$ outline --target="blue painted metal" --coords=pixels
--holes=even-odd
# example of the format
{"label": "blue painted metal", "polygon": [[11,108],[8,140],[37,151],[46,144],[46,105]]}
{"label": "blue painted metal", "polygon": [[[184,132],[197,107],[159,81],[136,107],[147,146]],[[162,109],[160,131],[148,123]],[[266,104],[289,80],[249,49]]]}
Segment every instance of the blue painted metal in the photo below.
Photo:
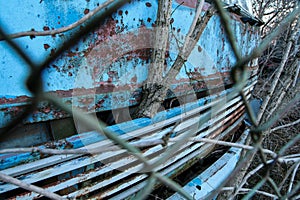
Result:
{"label": "blue painted metal", "polygon": [[[64,53],[42,72],[45,91],[58,96],[67,104],[91,113],[129,107],[137,104],[140,99],[141,87],[148,74],[150,51],[154,44],[155,23],[157,8],[157,0],[139,0],[128,3],[111,15],[92,32],[85,36],[73,47]],[[132,137],[136,139],[146,137],[161,136],[170,130],[175,122],[182,120],[178,130],[170,136],[174,139],[187,130],[181,127],[196,125],[199,113],[208,112],[209,105],[219,100],[231,91],[230,71],[236,60],[226,37],[218,16],[212,16],[190,57],[170,87],[173,93],[168,97],[178,97],[193,96],[188,103],[182,100],[180,107],[159,112],[153,119],[141,118],[107,127],[121,137]],[[109,198],[122,199],[132,195],[145,185],[146,176],[133,174],[140,171],[134,167],[115,174],[113,167],[122,167],[134,161],[129,157],[113,152],[104,155],[113,160],[103,167],[101,155],[52,156],[35,153],[11,154],[0,155],[0,171],[15,176],[31,183],[42,182],[50,179],[51,185],[42,186],[50,190],[71,198],[83,196],[101,190],[100,198]],[[0,0],[0,25],[10,33],[33,29],[38,30],[55,29],[66,26],[76,21],[105,1],[92,2],[87,0],[47,1],[14,0],[7,4]],[[24,85],[29,73],[27,66],[4,41],[0,41],[0,120],[0,128],[4,127],[21,112],[32,96]],[[205,125],[194,130],[201,136],[221,139],[238,127],[243,118],[244,109],[239,96],[228,102],[224,102],[222,111],[216,113]],[[172,19],[172,34],[170,41],[165,74],[178,54],[178,41],[182,43],[192,21],[197,0],[174,0]],[[26,37],[15,39],[36,64],[41,62],[74,34],[78,27],[73,30],[52,36],[30,38]],[[198,143],[194,143],[183,147],[183,151],[175,155],[158,169],[163,175],[173,176],[197,156],[204,156],[210,153],[211,147]],[[256,28],[242,22],[240,17],[233,13],[231,23],[243,55],[247,55],[256,46],[259,37]],[[93,131],[89,131],[54,142],[49,142],[39,146],[41,148],[51,147],[60,149],[85,147],[107,141],[102,135]],[[44,102],[40,102],[37,111],[33,112],[23,123],[45,122],[45,127],[49,120],[71,117],[66,113]],[[186,186],[190,189],[197,185],[205,185],[215,177],[210,173],[204,173]],[[248,64],[251,77],[247,89],[247,95],[251,91],[256,80],[257,60]],[[227,161],[234,163],[238,158],[236,149],[233,156],[229,153],[214,166],[209,169],[229,171],[226,167],[215,167]],[[16,186],[0,183],[0,195],[12,195]],[[149,155],[158,155],[164,149],[159,145],[143,151]],[[38,197],[34,192],[16,194],[21,199],[28,199]],[[192,95],[196,92],[206,92],[208,95],[198,99]],[[243,1],[242,6],[247,7],[250,1]],[[228,1],[226,3],[238,3],[239,1]],[[209,4],[205,4],[204,10],[208,8]],[[31,139],[34,134],[25,138]],[[219,92],[211,92],[217,88]],[[190,78],[197,79],[194,83]],[[204,191],[209,193],[209,188]]]}
{"label": "blue painted metal", "polygon": [[[154,37],[153,25],[156,17],[157,2],[144,0],[127,4],[116,12],[102,25],[65,53],[47,68],[44,71],[43,75],[45,91],[56,94],[62,98],[64,102],[83,108],[90,112],[109,110],[138,104],[141,83],[146,80],[149,63],[147,52],[141,52],[139,48],[153,47]],[[0,17],[2,26],[6,28],[9,33],[13,33],[25,30],[41,30],[56,29],[70,24],[78,20],[104,0],[97,2],[82,1],[44,1],[38,2],[13,0],[10,4],[0,3],[1,10]],[[210,21],[196,47],[186,64],[186,69],[182,68],[171,88],[177,96],[184,94],[189,84],[189,75],[198,76],[205,82],[212,78],[222,79],[224,85],[231,83],[228,72],[236,60],[222,28],[219,17],[215,16]],[[0,108],[1,127],[14,118],[15,114],[21,111],[23,106],[31,95],[24,84],[29,72],[27,67],[5,42],[1,41],[0,46],[1,57],[0,68],[2,75],[0,81]],[[24,50],[36,63],[40,63],[68,39],[79,28],[54,36],[34,37],[36,38],[25,37],[16,39]],[[183,41],[194,16],[194,1],[186,1],[190,3],[179,6],[180,1],[174,1],[173,9],[177,8],[172,15],[172,29],[173,35],[170,42],[170,56],[167,61],[169,66],[173,63],[178,53],[177,40]],[[255,47],[258,37],[253,28],[233,20],[232,24],[237,36],[237,42],[242,47],[242,54],[246,55]],[[69,116],[60,110],[56,110],[45,103],[41,103],[40,108],[25,121],[30,122],[35,122],[61,118]],[[90,96],[90,103],[85,95],[81,95],[77,98],[71,97],[83,91],[79,88],[91,89],[87,91]],[[92,66],[96,63],[99,63],[100,59],[112,64],[105,66]],[[101,54],[98,58],[91,58],[95,51]],[[147,37],[148,41],[139,41]],[[110,52],[110,45],[115,48]],[[198,91],[205,89],[198,86]],[[112,57],[114,51],[119,52]],[[31,12],[22,12],[29,9]],[[92,74],[87,70],[93,70]],[[253,62],[252,67],[257,65]]]}
{"label": "blue painted metal", "polygon": [[[199,175],[184,186],[183,189],[196,199],[204,199],[218,188],[222,183],[226,181],[233,171],[239,162],[242,151],[242,148],[231,147],[227,152],[207,169]],[[249,134],[249,130],[246,130],[237,142],[239,144],[244,144]],[[169,200],[174,200],[185,199],[180,194],[176,193],[167,199]]]}

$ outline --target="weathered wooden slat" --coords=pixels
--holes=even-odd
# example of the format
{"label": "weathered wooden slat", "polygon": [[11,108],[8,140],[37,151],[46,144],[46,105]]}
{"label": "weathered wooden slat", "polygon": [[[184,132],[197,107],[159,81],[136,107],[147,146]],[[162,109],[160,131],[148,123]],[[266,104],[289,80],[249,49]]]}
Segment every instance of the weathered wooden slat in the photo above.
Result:
{"label": "weathered wooden slat", "polygon": [[[97,197],[99,198],[103,198],[107,197],[116,193],[118,193],[116,196],[110,197],[108,198],[113,199],[117,199],[115,200],[127,198],[129,196],[142,189],[146,183],[145,180],[146,176],[142,177],[139,176],[130,181],[131,184],[137,183],[137,184],[128,186],[127,182],[123,184],[118,186],[118,187],[104,193],[99,194]],[[198,143],[191,147],[191,153],[179,160],[178,162],[174,163],[164,163],[164,166],[168,164],[168,167],[162,171],[160,171],[163,175],[167,175],[169,176],[173,174],[176,169],[178,170],[185,164],[192,159],[196,157],[199,157],[200,154],[204,155],[205,151],[212,145],[208,144],[200,143]],[[243,119],[241,118],[238,120],[231,126],[226,129],[222,135],[222,136],[226,135],[236,127]],[[123,192],[119,193],[118,192],[124,189],[125,189],[126,185],[128,188]],[[218,137],[215,139],[220,139],[223,137]],[[182,158],[182,153],[180,155]]]}
{"label": "weathered wooden slat", "polygon": [[[104,187],[106,185],[104,180],[104,182],[98,183],[98,184],[91,187],[87,190],[90,192],[94,190],[99,189],[99,187]],[[199,150],[198,152],[195,153],[195,152],[184,159],[184,161],[181,161],[180,165],[184,164],[186,162],[190,159],[199,154]],[[194,151],[195,146],[194,148],[192,148],[187,151],[184,151],[180,154],[179,154],[178,158],[184,157],[183,153],[184,154],[188,154],[191,153],[188,151],[190,151]],[[171,168],[175,169],[177,168],[177,164],[175,163],[169,163],[169,164]],[[73,195],[81,194],[85,191],[84,190],[82,191],[76,191],[76,192],[69,195],[72,195],[68,197],[71,197]],[[133,169],[128,169],[129,172],[130,170],[130,174],[136,172],[138,172]],[[117,187],[120,189],[125,187],[125,185],[130,184],[126,182],[122,187]],[[183,148],[188,146],[192,144],[193,143],[188,143],[188,144],[183,147]],[[177,160],[176,157],[171,159],[173,160],[171,161],[175,161]],[[203,145],[204,144],[199,144],[199,146],[195,148],[197,148]],[[109,179],[110,184],[112,180],[113,179]],[[113,180],[115,181],[120,180],[122,179],[116,179],[118,180]],[[124,178],[123,176],[120,178]],[[241,121],[239,120],[238,120],[239,122]],[[117,177],[112,177],[115,178]],[[118,189],[113,189],[116,190]],[[233,127],[235,127],[234,125]],[[205,149],[207,149],[206,147]],[[109,192],[108,194],[110,194]],[[102,197],[104,197],[103,195]]]}
{"label": "weathered wooden slat", "polygon": [[[53,176],[58,174],[56,173],[49,172],[51,171],[51,169],[47,169],[49,170],[44,171],[39,174],[35,174],[34,176],[30,176],[30,178],[28,179],[30,183],[33,183],[34,179],[36,181],[41,180],[40,178],[47,179],[46,178],[51,177],[49,176],[45,176],[42,174],[51,174],[52,177]],[[87,158],[89,160],[84,160],[85,164],[82,164],[76,163],[76,167],[74,168],[69,167],[73,164],[71,164],[71,165],[66,162],[61,165],[63,169],[65,168],[65,170],[63,170],[59,169],[60,173],[63,173],[71,170],[81,166],[86,166],[88,162],[90,164],[91,164],[90,160]],[[221,119],[233,110],[235,110],[237,106],[232,108],[226,112],[222,114]],[[230,106],[235,102],[239,100],[239,98],[233,100],[227,105]],[[111,156],[115,156],[110,154],[108,157]],[[9,191],[7,189],[7,188],[3,190]],[[71,162],[75,162],[73,161],[68,161]],[[14,188],[13,186],[11,189]],[[223,108],[226,109],[226,107]],[[0,189],[1,191],[1,186]],[[37,177],[41,177],[39,178]]]}
{"label": "weathered wooden slat", "polygon": [[[241,122],[242,118],[239,118],[236,122],[225,131],[224,132],[224,133],[220,135],[221,137],[218,136],[216,139],[220,139],[220,138],[225,136],[227,134],[235,127],[236,127],[237,124]],[[187,158],[187,159],[181,162],[183,163],[180,164],[183,164],[188,161],[188,160],[193,158],[193,157],[197,155],[199,156],[199,152],[195,153],[197,154],[193,154],[185,158]],[[198,147],[203,145],[203,143],[201,144],[196,144],[195,146],[191,147],[190,151],[191,151],[195,150],[192,148]],[[176,166],[177,168],[176,164],[173,163],[171,164],[170,165],[171,168],[174,167],[175,167],[176,170]],[[101,198],[105,197],[105,194],[100,194]],[[122,187],[118,187],[119,189],[122,188],[124,189],[125,185],[122,185]],[[204,151],[204,149],[207,149],[209,145],[208,145],[203,149],[201,150]],[[178,157],[185,157],[182,154]],[[116,193],[117,191],[116,187],[115,189],[113,189]],[[189,143],[185,146],[189,146],[191,144]],[[136,187],[132,187],[130,188],[137,189]],[[113,193],[109,193],[106,195],[110,195]],[[170,169],[170,171],[174,170],[174,169]],[[188,153],[184,151],[183,153]],[[127,189],[126,192],[127,193],[128,193]],[[118,198],[121,196],[116,197]],[[101,183],[98,184],[101,185]],[[140,187],[139,189],[141,189]],[[173,159],[172,160],[173,162]]]}
{"label": "weathered wooden slat", "polygon": [[[117,125],[114,125],[107,128],[113,131],[119,133],[123,133],[126,131],[130,132],[129,134],[120,136],[124,139],[129,139],[130,136],[135,135],[140,136],[135,132],[146,133],[160,129],[179,120],[194,114],[212,106],[218,103],[211,100],[220,94],[220,98],[230,91],[229,89],[228,91],[224,91],[219,94],[214,95],[200,99],[196,102],[190,103],[186,105],[176,108],[172,109],[172,111],[164,111],[158,114],[153,120],[154,125],[149,126],[145,126],[151,123],[151,119],[137,119],[132,122],[128,122]],[[82,147],[83,143],[86,146],[93,142],[99,141],[103,139],[102,135],[94,132],[90,132],[81,135],[81,137],[75,136],[65,140],[69,141],[75,148]],[[2,156],[2,163],[1,167],[6,167],[26,161],[34,160],[36,158],[31,158],[32,154],[28,153],[26,154],[14,155],[10,157],[9,155],[0,155],[0,159]],[[17,173],[21,173],[23,170],[28,171],[32,169],[37,169],[41,165],[37,164],[33,166],[28,165],[28,167],[24,166],[20,168],[21,169],[16,168],[12,170],[4,171],[7,175],[12,173],[9,171],[17,171]],[[58,157],[58,163],[65,161],[59,157]],[[132,126],[132,123],[141,125],[139,126]],[[135,131],[133,131],[139,127],[144,127],[142,128]],[[180,115],[180,113],[184,113],[184,115]],[[206,105],[205,102],[209,102]],[[195,110],[192,108],[198,108]],[[91,149],[92,147],[86,147]],[[47,162],[47,157],[45,161]]]}
{"label": "weathered wooden slat", "polygon": [[[122,166],[120,163],[118,163],[114,165],[114,167],[112,166],[109,167],[113,167],[113,168],[115,167]],[[82,180],[88,180],[89,178],[93,178],[91,177],[83,177]],[[71,166],[67,165],[65,166],[69,169],[67,170],[72,170],[72,168],[68,168]],[[62,169],[58,169],[62,174],[63,170]],[[88,161],[86,160],[81,161],[86,163]],[[124,162],[126,163],[122,163],[124,164],[128,164],[128,161]],[[102,174],[101,173],[101,171],[99,171],[98,175]],[[44,173],[48,174],[50,172],[48,171]],[[69,185],[70,185],[70,181],[69,183],[64,186]],[[103,183],[101,183],[102,188],[103,187]],[[60,185],[56,186],[58,188],[59,186]],[[78,166],[77,162],[76,165]],[[51,174],[54,175],[56,174]],[[103,174],[103,171],[102,172]]]}

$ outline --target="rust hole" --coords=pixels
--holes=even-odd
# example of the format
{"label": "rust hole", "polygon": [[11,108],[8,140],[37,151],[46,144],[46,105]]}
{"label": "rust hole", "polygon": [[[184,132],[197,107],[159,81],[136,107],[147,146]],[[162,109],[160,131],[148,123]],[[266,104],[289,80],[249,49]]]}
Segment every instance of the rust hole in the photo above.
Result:
{"label": "rust hole", "polygon": [[196,185],[196,188],[199,190],[201,190],[201,186],[200,185]]}
{"label": "rust hole", "polygon": [[147,2],[144,4],[148,7],[151,7],[153,5],[149,2]]}
{"label": "rust hole", "polygon": [[51,29],[47,26],[44,26],[43,29],[45,31],[47,31]]}
{"label": "rust hole", "polygon": [[49,47],[50,49],[50,45],[48,44],[44,44],[44,48],[46,51]]}
{"label": "rust hole", "polygon": [[84,12],[84,14],[87,14],[91,11],[89,9],[85,9]]}

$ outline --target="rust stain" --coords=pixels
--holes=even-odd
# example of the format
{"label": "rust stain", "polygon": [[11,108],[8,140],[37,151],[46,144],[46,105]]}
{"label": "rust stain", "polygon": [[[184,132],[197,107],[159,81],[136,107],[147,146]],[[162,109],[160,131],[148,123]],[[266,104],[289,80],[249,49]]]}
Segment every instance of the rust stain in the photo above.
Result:
{"label": "rust stain", "polygon": [[53,56],[55,53],[55,49],[52,48],[50,52],[50,56]]}
{"label": "rust stain", "polygon": [[173,24],[174,20],[174,18],[171,18],[170,23],[171,24]]}
{"label": "rust stain", "polygon": [[[222,38],[222,51],[224,51],[225,47],[225,40],[226,39]],[[222,28],[222,30],[223,30],[223,29]]]}
{"label": "rust stain", "polygon": [[0,98],[0,104],[5,104],[20,103],[32,101],[30,100],[32,99],[28,96],[27,96],[23,95],[25,96],[20,96],[13,98],[5,98],[7,97]]}
{"label": "rust stain", "polygon": [[176,0],[177,3],[182,5],[185,6],[192,8],[196,8],[198,0]]}
{"label": "rust stain", "polygon": [[47,113],[51,112],[51,108],[50,107],[46,107],[42,109],[41,112],[43,112],[47,114]]}
{"label": "rust stain", "polygon": [[45,44],[43,45],[45,50],[46,50],[50,48],[50,45],[49,44]]}
{"label": "rust stain", "polygon": [[[194,8],[198,7],[197,6],[198,0],[175,0],[177,3],[187,7]],[[205,2],[202,9],[204,11],[206,11],[210,8],[211,4]]]}
{"label": "rust stain", "polygon": [[51,29],[47,26],[44,26],[43,29],[45,31],[49,31]]}
{"label": "rust stain", "polygon": [[95,109],[101,108],[103,103],[106,101],[103,99],[99,100],[95,105]]}
{"label": "rust stain", "polygon": [[198,46],[198,52],[202,52],[202,50],[201,46]]}
{"label": "rust stain", "polygon": [[147,2],[144,4],[148,7],[151,7],[153,5],[149,2]]}
{"label": "rust stain", "polygon": [[84,11],[84,13],[85,15],[89,13],[90,11],[90,10],[86,8]]}
{"label": "rust stain", "polygon": [[97,39],[96,43],[94,44],[95,45],[91,44],[90,48],[92,48],[102,42],[107,40],[110,36],[112,36],[116,34],[116,30],[115,30],[117,22],[112,18],[108,18],[106,22],[95,31],[96,35],[98,36]]}
{"label": "rust stain", "polygon": [[57,72],[60,72],[60,67],[54,64],[51,66],[55,69],[56,69]]}
{"label": "rust stain", "polygon": [[66,56],[71,57],[78,56],[78,53],[77,52],[73,52],[70,50],[69,50],[66,55]]}
{"label": "rust stain", "polygon": [[135,74],[135,76],[131,78],[131,81],[132,83],[136,83],[137,81],[137,76]]}

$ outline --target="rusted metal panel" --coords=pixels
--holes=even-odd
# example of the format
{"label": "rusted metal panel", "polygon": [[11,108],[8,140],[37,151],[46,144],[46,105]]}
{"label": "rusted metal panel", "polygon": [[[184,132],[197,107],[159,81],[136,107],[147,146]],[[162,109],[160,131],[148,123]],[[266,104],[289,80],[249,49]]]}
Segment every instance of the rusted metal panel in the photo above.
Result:
{"label": "rusted metal panel", "polygon": [[[155,23],[157,8],[157,1],[151,0],[130,1],[110,16],[93,31],[83,37],[75,46],[68,50],[43,71],[44,86],[47,93],[58,95],[66,104],[90,113],[121,108],[127,108],[138,103],[140,99],[141,86],[146,79],[150,61],[151,49],[154,44]],[[239,95],[228,101],[223,100],[231,90],[230,70],[236,61],[218,16],[213,15],[186,64],[172,82],[170,97],[177,96],[181,101],[179,107],[159,112],[155,117],[137,119],[107,127],[125,140],[140,140],[161,137],[173,129],[170,141],[174,140],[191,130],[200,138],[204,137],[222,139],[226,137],[241,124],[244,117],[244,107]],[[3,173],[17,177],[28,183],[33,183],[66,197],[84,198],[96,194],[98,198],[122,199],[131,196],[145,185],[146,175],[137,173],[142,171],[142,165],[123,150],[118,150],[95,155],[79,155],[53,156],[36,153],[10,154],[0,155],[0,169]],[[2,23],[8,24],[8,32],[12,33],[33,28],[37,30],[47,30],[56,29],[71,24],[87,14],[105,0],[101,0],[97,3],[84,0],[55,1],[28,1],[13,0],[11,4],[0,3]],[[5,42],[0,41],[0,69],[3,73],[0,79],[0,127],[4,127],[6,123],[15,118],[30,101],[31,95],[25,87],[24,82],[29,73],[23,62],[15,55]],[[177,42],[183,42],[195,13],[196,0],[181,1],[177,0],[173,2],[172,27],[166,62],[171,67],[179,51]],[[181,147],[175,155],[156,168],[164,175],[172,177],[190,165],[186,163],[193,163],[196,157],[203,157],[211,152],[213,145],[189,141]],[[16,39],[35,62],[41,62],[45,57],[49,56],[73,34],[76,29],[64,33],[43,37],[27,37]],[[98,133],[91,131],[65,138],[56,142],[48,142],[38,147],[43,148],[72,149],[102,147],[111,142]],[[256,28],[244,23],[236,13],[231,15],[232,19],[231,25],[235,33],[237,42],[241,48],[241,53],[246,56],[257,45],[258,37]],[[41,101],[38,107],[24,122],[37,122],[68,117],[67,113]],[[0,198],[9,198],[30,199],[40,196],[33,192],[17,190],[17,186],[0,182]],[[256,81],[257,60],[248,63],[250,78],[248,86],[244,89],[248,99]],[[155,161],[166,149],[160,145],[143,149],[143,154]],[[205,113],[209,113],[212,118],[198,128],[198,122]],[[198,100],[194,92],[207,93]],[[237,4],[246,8],[250,1],[245,4]],[[204,10],[208,9],[209,4],[205,3]],[[175,129],[174,124],[179,121],[180,123]],[[221,106],[217,106],[220,101],[224,101]],[[194,99],[186,101],[191,95]],[[34,28],[32,23],[35,19]]]}
{"label": "rusted metal panel", "polygon": [[[156,17],[157,1],[133,1],[125,5],[110,17],[90,34],[84,37],[80,42],[45,69],[43,74],[45,91],[61,96],[64,102],[91,112],[107,110],[135,105],[138,103],[141,83],[146,80],[150,53],[148,49],[153,47],[154,41],[154,31],[153,26]],[[186,63],[186,68],[182,68],[170,89],[177,95],[182,95],[189,87],[191,76],[195,76],[207,85],[199,85],[195,88],[200,91],[215,84],[210,81],[213,76],[220,84],[227,85],[231,83],[229,75],[230,68],[236,61],[218,17],[213,15],[197,45]],[[85,15],[103,1],[96,3],[83,0],[77,1],[66,1],[52,2],[44,1],[38,2],[14,0],[11,4],[0,5],[1,9],[0,16],[10,34],[24,30],[47,30],[56,29],[71,24]],[[0,82],[1,109],[0,113],[1,119],[0,127],[4,127],[6,123],[15,117],[16,113],[22,112],[22,105],[29,101],[31,96],[24,84],[29,72],[18,56],[1,40],[0,49],[3,53],[0,64],[2,75]],[[173,9],[177,8],[172,15],[172,34],[167,62],[170,66],[174,61],[178,53],[177,40],[183,41],[192,20],[196,1],[190,0],[180,6],[181,1],[174,1]],[[31,38],[27,37],[17,39],[26,53],[36,62],[41,62],[45,57],[49,56],[73,34],[76,29],[52,36]],[[246,56],[255,46],[258,38],[255,29],[233,20],[232,25],[237,37],[237,42],[242,47],[242,54]],[[45,121],[67,117],[67,114],[42,102],[39,109],[25,121],[30,122]],[[204,9],[208,8],[210,4],[205,4]],[[30,9],[31,12],[23,12]],[[253,62],[252,67],[257,65]]]}

